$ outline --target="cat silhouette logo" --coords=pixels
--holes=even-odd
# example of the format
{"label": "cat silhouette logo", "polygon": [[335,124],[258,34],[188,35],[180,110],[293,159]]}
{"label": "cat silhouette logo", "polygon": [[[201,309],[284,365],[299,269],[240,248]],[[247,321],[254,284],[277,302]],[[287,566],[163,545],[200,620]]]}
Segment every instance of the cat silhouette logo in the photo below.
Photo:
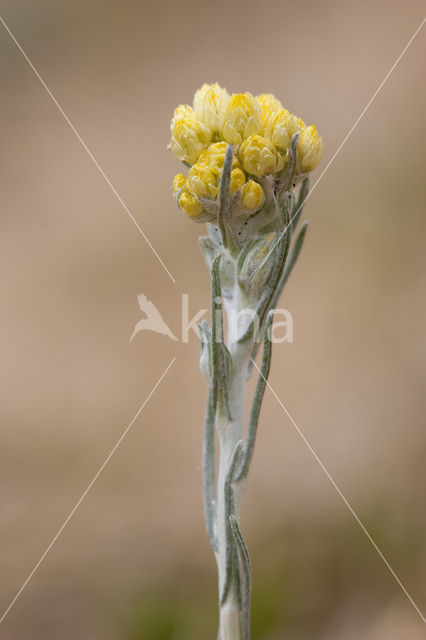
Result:
{"label": "cat silhouette logo", "polygon": [[153,331],[167,336],[176,342],[178,340],[162,317],[160,313],[153,303],[149,300],[147,298],[144,294],[140,293],[138,296],[138,301],[140,309],[147,316],[141,319],[135,326],[132,336],[130,338],[129,342],[131,342],[137,333],[148,330],[149,331]]}

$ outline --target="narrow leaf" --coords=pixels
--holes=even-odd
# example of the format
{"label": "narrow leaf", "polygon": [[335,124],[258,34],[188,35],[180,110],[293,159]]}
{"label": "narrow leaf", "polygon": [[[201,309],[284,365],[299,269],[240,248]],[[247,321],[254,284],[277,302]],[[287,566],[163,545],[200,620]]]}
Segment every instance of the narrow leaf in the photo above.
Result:
{"label": "narrow leaf", "polygon": [[282,275],[271,302],[271,310],[278,302],[279,298],[290,275],[301,251],[307,230],[308,226],[307,220],[302,226],[293,244],[293,247],[289,257],[285,265]]}
{"label": "narrow leaf", "polygon": [[215,459],[215,410],[212,390],[210,387],[204,427],[203,452],[203,474],[204,496],[204,505],[207,534],[211,545],[214,551],[218,551],[218,546],[216,534],[217,504],[216,506],[216,482]]}
{"label": "narrow leaf", "polygon": [[295,212],[291,219],[291,225],[292,231],[294,231],[302,214],[306,199],[308,195],[309,189],[309,176],[306,176],[302,182],[299,193],[295,208]]}
{"label": "narrow leaf", "polygon": [[236,482],[247,476],[249,468],[253,456],[258,424],[260,411],[270,370],[272,353],[271,330],[273,318],[272,310],[268,315],[265,324],[263,354],[261,368],[261,372],[258,379],[251,408],[246,442],[244,446],[241,464],[236,477]]}
{"label": "narrow leaf", "polygon": [[233,514],[230,517],[230,524],[232,533],[237,547],[240,567],[241,583],[242,618],[242,640],[250,640],[251,631],[250,628],[250,616],[251,594],[251,565],[248,550],[243,537],[236,518]]}
{"label": "narrow leaf", "polygon": [[243,444],[240,440],[235,446],[230,462],[224,485],[225,522],[226,530],[226,562],[225,577],[219,603],[223,605],[227,598],[232,580],[233,576],[239,579],[238,573],[238,566],[235,565],[234,541],[230,525],[230,516],[234,514],[235,509],[233,485],[235,478],[236,470],[240,462]]}
{"label": "narrow leaf", "polygon": [[289,153],[289,159],[285,176],[284,181],[280,190],[279,199],[282,199],[283,194],[291,189],[294,182],[297,165],[297,147],[299,139],[299,134],[295,133],[292,137],[290,144]]}
{"label": "narrow leaf", "polygon": [[228,356],[228,352],[224,343],[222,297],[219,269],[221,256],[217,256],[213,262],[211,273],[212,281],[212,298],[211,303],[212,325],[212,384],[216,406],[219,399],[221,403],[221,408],[225,410],[228,420],[232,419],[229,407],[228,388],[230,360]]}
{"label": "narrow leaf", "polygon": [[229,243],[229,239],[228,232],[230,220],[230,177],[233,159],[232,145],[228,145],[226,150],[220,185],[218,201],[218,225],[221,233],[223,246],[227,247]]}

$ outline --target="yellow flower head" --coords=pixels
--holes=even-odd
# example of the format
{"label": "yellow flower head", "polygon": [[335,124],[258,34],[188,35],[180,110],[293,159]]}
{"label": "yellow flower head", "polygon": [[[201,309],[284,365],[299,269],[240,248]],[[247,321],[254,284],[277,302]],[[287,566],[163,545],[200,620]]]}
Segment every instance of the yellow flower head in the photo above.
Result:
{"label": "yellow flower head", "polygon": [[300,135],[298,146],[298,161],[300,172],[305,173],[314,170],[318,165],[321,159],[323,151],[323,141],[314,125],[312,125],[303,129]]}
{"label": "yellow flower head", "polygon": [[264,193],[263,189],[259,183],[252,180],[249,180],[244,186],[242,190],[241,199],[241,204],[244,209],[249,212],[253,212],[257,210],[262,206],[264,199]]}
{"label": "yellow flower head", "polygon": [[282,109],[282,105],[280,101],[272,94],[261,94],[256,97],[258,101],[261,106],[262,114],[264,121],[267,116],[280,109]]}
{"label": "yellow flower head", "polygon": [[264,133],[265,137],[271,141],[280,151],[285,152],[287,151],[290,145],[290,137],[287,128],[288,119],[290,115],[288,111],[282,108],[266,116],[265,121],[265,128]]}
{"label": "yellow flower head", "polygon": [[196,163],[190,170],[188,176],[188,181],[191,188],[195,195],[199,198],[209,198],[213,199],[217,197],[219,191],[217,175],[207,166],[199,163]]}
{"label": "yellow flower head", "polygon": [[[227,146],[229,145],[225,142],[212,143],[205,151],[203,151],[198,160],[198,163],[209,167],[211,171],[218,173],[222,173]],[[241,167],[236,157],[233,156],[232,168]]]}
{"label": "yellow flower head", "polygon": [[285,109],[282,108],[266,117],[265,122],[265,135],[280,151],[285,152],[288,150],[292,136],[296,133],[300,133],[305,126],[303,120],[290,113]]}
{"label": "yellow flower head", "polygon": [[248,173],[257,177],[261,177],[265,175],[279,171],[283,168],[284,164],[283,158],[278,152],[274,145],[268,140],[259,135],[252,135],[244,141],[239,150],[239,154],[243,167]]}
{"label": "yellow flower head", "polygon": [[[188,176],[189,185],[197,197],[214,199],[218,196],[227,145],[225,142],[221,142],[212,144],[201,154],[197,162],[190,170]],[[240,189],[245,182],[245,177],[240,164],[235,156],[233,156],[232,168],[230,182],[230,188],[232,194]]]}
{"label": "yellow flower head", "polygon": [[244,173],[240,168],[236,168],[231,171],[230,178],[230,191],[231,195],[241,190],[247,180]]}
{"label": "yellow flower head", "polygon": [[191,220],[201,223],[206,222],[212,222],[215,218],[215,216],[206,211],[202,206],[194,194],[189,190],[189,189],[185,189],[179,197],[178,204],[180,208],[184,211]]}
{"label": "yellow flower head", "polygon": [[212,84],[205,84],[195,93],[194,98],[193,105],[195,113],[199,119],[204,123],[215,133],[219,131],[220,125],[224,115],[225,110],[230,99],[228,92],[216,83]]}
{"label": "yellow flower head", "polygon": [[[180,207],[193,220],[200,222],[212,222],[217,219],[217,205],[227,148],[230,144],[233,152],[230,179],[229,221],[232,226],[232,216],[251,215],[265,207],[267,216],[273,220],[273,199],[278,196],[294,167],[284,168],[287,162],[291,140],[295,133],[299,134],[296,171],[299,176],[315,169],[322,157],[323,143],[314,125],[307,128],[303,120],[284,109],[280,101],[271,94],[261,94],[255,97],[250,93],[228,95],[226,89],[216,83],[203,85],[194,95],[193,106],[178,105],[171,122],[171,141],[169,147],[177,157],[190,167],[188,177],[178,173],[173,180],[173,193]],[[271,193],[266,199],[263,187]]]}
{"label": "yellow flower head", "polygon": [[180,104],[175,108],[173,117],[170,124],[170,128],[172,135],[175,126],[178,121],[182,119],[189,118],[195,118],[195,113],[191,106],[187,105]]}
{"label": "yellow flower head", "polygon": [[196,219],[202,214],[203,210],[202,206],[194,195],[188,190],[182,193],[179,198],[179,207],[192,219]]}
{"label": "yellow flower head", "polygon": [[174,177],[173,181],[172,186],[173,195],[176,196],[179,191],[184,187],[186,186],[187,182],[187,178],[182,174],[178,174]]}
{"label": "yellow flower head", "polygon": [[234,145],[239,145],[247,138],[252,135],[262,133],[263,128],[261,107],[258,101],[253,97],[251,93],[247,92],[244,94],[232,94],[224,114],[221,126],[221,133],[223,140]]}
{"label": "yellow flower head", "polygon": [[171,125],[172,137],[169,147],[178,159],[193,164],[198,158],[201,153],[210,143],[212,136],[212,131],[208,126],[196,119],[195,115],[191,108],[181,104],[176,110]]}
{"label": "yellow flower head", "polygon": [[287,130],[291,142],[291,139],[295,133],[300,133],[304,129],[306,125],[302,119],[288,112],[286,123]]}

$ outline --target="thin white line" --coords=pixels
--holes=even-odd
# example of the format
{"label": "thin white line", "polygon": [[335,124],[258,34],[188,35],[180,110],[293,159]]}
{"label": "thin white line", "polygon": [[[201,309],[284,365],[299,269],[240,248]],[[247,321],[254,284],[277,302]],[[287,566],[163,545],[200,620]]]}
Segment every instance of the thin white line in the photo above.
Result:
{"label": "thin white line", "polygon": [[33,71],[47,92],[83,147],[88,154],[94,164],[107,183],[111,190],[118,200],[149,246],[164,269],[175,285],[176,281],[146,235],[133,215],[124,202],[95,158],[93,154],[87,146],[54,96],[29,58],[1,16],[0,20],[6,30]]}
{"label": "thin white line", "polygon": [[136,420],[167,373],[175,361],[176,357],[173,358],[131,421],[109,454],[77,502],[40,558],[13,599],[5,611],[0,619],[0,624],[5,618],[27,585],[50,550],[72,517],[84,499],[99,476]]}
{"label": "thin white line", "polygon": [[346,135],[342,142],[337,149],[316,181],[282,233],[267,255],[256,270],[255,274],[252,277],[254,278],[263,266],[291,225],[293,221],[303,207],[307,200],[313,192],[328,169],[366,112],[401,59],[421,29],[426,19],[424,18],[390,69],[357,119]]}
{"label": "thin white line", "polygon": [[417,612],[420,616],[424,623],[426,623],[426,619],[392,568],[358,516],[343,494],[330,474],[290,414],[280,399],[262,373],[252,358],[251,359],[253,364],[280,405],[304,442],[341,498],[375,549],[382,559],[394,578],[397,582]]}

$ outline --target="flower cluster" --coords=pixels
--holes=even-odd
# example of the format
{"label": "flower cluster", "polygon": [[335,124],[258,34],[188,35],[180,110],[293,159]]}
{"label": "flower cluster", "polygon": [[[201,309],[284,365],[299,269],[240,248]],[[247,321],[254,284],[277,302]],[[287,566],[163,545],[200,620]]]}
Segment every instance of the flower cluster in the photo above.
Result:
{"label": "flower cluster", "polygon": [[173,180],[173,192],[180,208],[193,220],[200,222],[213,222],[217,216],[217,200],[227,145],[232,145],[233,159],[230,181],[230,190],[233,216],[246,216],[257,212],[273,200],[273,192],[284,180],[290,156],[290,144],[294,135],[298,133],[296,177],[297,182],[316,168],[322,156],[323,143],[314,125],[306,126],[303,120],[284,109],[280,101],[271,94],[262,94],[255,97],[249,93],[229,95],[227,91],[216,84],[205,84],[195,93],[193,106],[179,105],[176,109],[171,124],[171,140],[169,148],[189,169],[188,176],[179,173]]}

